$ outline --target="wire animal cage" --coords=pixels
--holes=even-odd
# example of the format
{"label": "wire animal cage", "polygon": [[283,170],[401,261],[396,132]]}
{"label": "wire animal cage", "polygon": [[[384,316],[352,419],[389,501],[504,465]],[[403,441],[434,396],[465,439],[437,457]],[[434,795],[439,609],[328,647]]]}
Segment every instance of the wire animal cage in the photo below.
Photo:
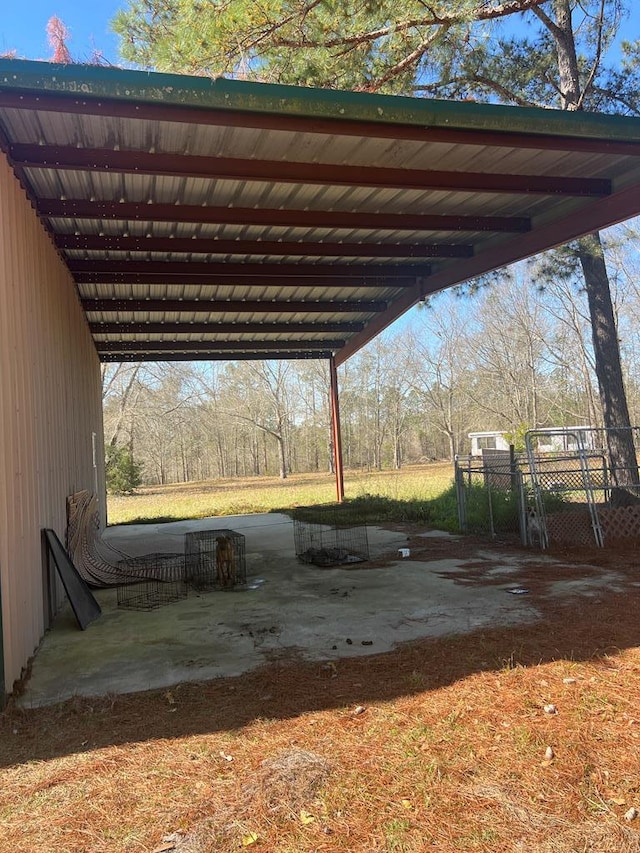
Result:
{"label": "wire animal cage", "polygon": [[198,591],[215,590],[229,590],[246,583],[245,536],[229,529],[188,532],[185,537],[185,562],[187,583]]}
{"label": "wire animal cage", "polygon": [[187,597],[187,587],[185,577],[185,559],[183,554],[153,553],[121,560],[119,567],[120,583],[117,588],[117,607],[125,609],[147,611],[152,610]]}
{"label": "wire animal cage", "polygon": [[366,525],[356,525],[344,526],[305,521],[294,519],[294,538],[296,555],[301,561],[321,567],[327,567],[364,562],[369,560],[368,538]]}

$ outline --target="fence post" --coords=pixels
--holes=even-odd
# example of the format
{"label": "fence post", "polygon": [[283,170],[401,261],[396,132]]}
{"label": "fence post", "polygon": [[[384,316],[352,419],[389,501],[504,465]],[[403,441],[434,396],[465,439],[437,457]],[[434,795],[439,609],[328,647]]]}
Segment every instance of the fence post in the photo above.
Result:
{"label": "fence post", "polygon": [[466,508],[463,475],[462,471],[459,465],[458,457],[455,457],[454,462],[454,478],[456,489],[457,507],[459,528],[462,532],[466,532],[467,523],[466,520]]}
{"label": "fence post", "polygon": [[491,483],[491,477],[486,475],[491,472],[486,469],[483,470],[486,486],[488,502],[490,533],[493,539],[495,536],[495,529],[494,524],[492,500]]}
{"label": "fence post", "polygon": [[610,478],[609,480],[608,469],[607,461],[603,453],[602,459],[603,467],[603,495],[605,503],[609,503],[611,499]]}
{"label": "fence post", "polygon": [[527,526],[527,504],[525,499],[524,478],[523,473],[519,471],[515,473],[516,481],[516,492],[518,497],[521,543],[525,546],[530,545]]}
{"label": "fence post", "polygon": [[509,465],[511,477],[511,489],[516,492],[518,488],[518,473],[517,462],[515,452],[515,448],[514,444],[509,444]]}

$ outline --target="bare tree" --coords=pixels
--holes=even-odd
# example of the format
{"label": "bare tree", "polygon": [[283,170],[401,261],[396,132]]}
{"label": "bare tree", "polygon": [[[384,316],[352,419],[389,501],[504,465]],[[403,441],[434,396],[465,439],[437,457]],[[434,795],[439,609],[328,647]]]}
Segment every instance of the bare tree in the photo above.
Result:
{"label": "bare tree", "polygon": [[446,437],[449,458],[453,459],[460,451],[460,443],[464,427],[466,407],[468,403],[469,355],[466,330],[470,308],[448,294],[434,299],[421,311],[419,319],[407,334],[405,344],[408,356],[408,380],[423,408],[423,417],[440,433]]}

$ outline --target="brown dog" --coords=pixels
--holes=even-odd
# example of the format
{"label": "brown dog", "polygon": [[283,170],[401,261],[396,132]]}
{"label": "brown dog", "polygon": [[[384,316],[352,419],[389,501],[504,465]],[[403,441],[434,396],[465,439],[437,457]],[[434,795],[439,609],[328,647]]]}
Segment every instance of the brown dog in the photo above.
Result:
{"label": "brown dog", "polygon": [[228,588],[234,586],[236,573],[235,566],[235,558],[232,540],[228,537],[218,537],[216,540],[216,571],[218,583],[221,588]]}

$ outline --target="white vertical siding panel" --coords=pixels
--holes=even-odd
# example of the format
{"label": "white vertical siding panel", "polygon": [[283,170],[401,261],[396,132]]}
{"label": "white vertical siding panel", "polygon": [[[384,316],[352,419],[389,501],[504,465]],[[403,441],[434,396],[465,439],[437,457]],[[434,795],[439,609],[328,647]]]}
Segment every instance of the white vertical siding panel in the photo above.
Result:
{"label": "white vertical siding panel", "polygon": [[[91,438],[92,431],[102,438],[102,420],[99,363],[72,280],[4,157],[0,154],[0,587],[2,602],[5,685],[8,691],[38,644],[46,627],[46,592],[43,587],[41,529],[50,526],[64,539],[67,495],[81,488],[94,489]],[[99,488],[104,487],[104,472],[99,464]]]}

